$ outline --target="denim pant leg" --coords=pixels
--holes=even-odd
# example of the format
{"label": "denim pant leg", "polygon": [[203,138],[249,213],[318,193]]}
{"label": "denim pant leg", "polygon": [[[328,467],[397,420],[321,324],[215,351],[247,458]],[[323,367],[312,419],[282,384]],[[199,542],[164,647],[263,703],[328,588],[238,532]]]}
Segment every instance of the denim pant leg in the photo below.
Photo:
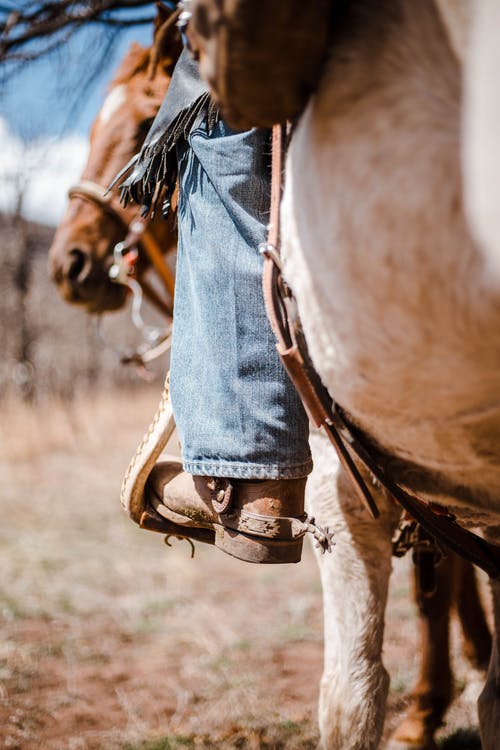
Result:
{"label": "denim pant leg", "polygon": [[266,316],[261,285],[262,261],[257,245],[265,239],[269,208],[270,187],[268,134],[264,131],[236,132],[220,121],[210,134],[204,125],[193,130],[187,142],[178,146],[180,192],[178,214],[179,238],[171,366],[171,396],[185,470],[192,474],[252,479],[301,477],[308,474],[312,467],[308,443],[308,421],[301,403],[277,355],[274,337]]}

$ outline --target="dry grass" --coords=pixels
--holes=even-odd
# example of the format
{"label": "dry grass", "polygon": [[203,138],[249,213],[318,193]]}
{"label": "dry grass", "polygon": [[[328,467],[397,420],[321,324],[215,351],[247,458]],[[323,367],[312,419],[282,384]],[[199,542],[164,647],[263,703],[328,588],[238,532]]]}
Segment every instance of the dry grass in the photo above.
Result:
{"label": "dry grass", "polygon": [[[34,411],[15,403],[4,405],[0,430],[0,508],[3,521],[0,531],[0,628],[0,747],[22,750],[176,750],[187,748],[306,750],[316,747],[318,737],[315,716],[322,657],[321,592],[313,555],[308,548],[301,565],[281,568],[255,567],[230,559],[213,549],[198,547],[193,562],[184,542],[166,550],[159,535],[138,531],[119,510],[119,488],[124,469],[155,409],[161,385],[112,397],[104,394],[71,404],[53,403]],[[398,564],[391,599],[385,660],[393,677],[390,723],[402,709],[416,669],[413,610],[408,600],[406,562]],[[465,696],[443,736],[475,725],[469,697]],[[476,748],[474,734],[448,739],[442,748]],[[457,655],[461,685],[465,685],[466,666]]]}
{"label": "dry grass", "polygon": [[[299,747],[315,746],[316,730],[310,699],[304,710],[300,687],[289,696],[281,692],[310,651],[314,652],[313,668],[318,672],[321,655],[320,592],[313,559],[309,558],[304,567],[291,567],[284,580],[274,572],[231,561],[213,550],[199,548],[193,562],[187,545],[179,543],[167,551],[160,536],[137,530],[119,510],[119,487],[126,465],[156,407],[159,387],[145,392],[66,405],[53,404],[36,413],[16,404],[5,409],[0,436],[3,460],[0,467],[2,516],[9,521],[0,528],[0,562],[3,574],[0,589],[0,611],[3,631],[0,680],[7,723],[0,730],[0,737],[9,747],[86,748],[127,747],[167,731],[176,738],[198,736],[202,742],[230,742],[243,747],[237,736],[243,732],[252,748],[259,736],[260,746],[278,747],[274,737],[292,735],[300,727]],[[261,695],[263,668],[275,683],[265,696]],[[296,587],[296,595],[280,598],[281,586]],[[306,692],[317,691],[317,674],[306,684]],[[298,663],[284,667],[296,648]]]}
{"label": "dry grass", "polygon": [[[55,398],[47,399],[34,406],[17,399],[3,400],[1,408],[2,418],[0,422],[0,445],[4,462],[8,464],[25,463],[47,457],[56,451],[61,451],[78,454],[90,455],[104,448],[112,449],[112,441],[117,428],[123,436],[128,435],[132,446],[154,412],[161,388],[158,380],[154,385],[116,391],[111,395],[109,391],[102,390],[94,396],[80,394],[72,401]],[[125,446],[121,443],[117,450],[122,450]],[[125,455],[121,455],[120,460],[126,461]]]}

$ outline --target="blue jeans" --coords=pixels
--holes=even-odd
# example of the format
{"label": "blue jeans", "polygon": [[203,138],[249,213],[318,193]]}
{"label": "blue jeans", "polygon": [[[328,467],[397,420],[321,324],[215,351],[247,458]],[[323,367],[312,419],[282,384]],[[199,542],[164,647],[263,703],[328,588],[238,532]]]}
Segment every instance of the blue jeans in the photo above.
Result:
{"label": "blue jeans", "polygon": [[267,132],[254,130],[238,134],[221,121],[209,134],[204,124],[191,131],[188,141],[178,145],[179,180],[180,188],[178,215],[179,238],[171,363],[171,396],[185,470],[192,474],[246,479],[295,478],[307,475],[312,469],[308,440],[308,421],[301,403],[277,355],[274,337],[266,316],[261,285],[262,261],[257,246],[265,239],[270,197],[269,145]]}

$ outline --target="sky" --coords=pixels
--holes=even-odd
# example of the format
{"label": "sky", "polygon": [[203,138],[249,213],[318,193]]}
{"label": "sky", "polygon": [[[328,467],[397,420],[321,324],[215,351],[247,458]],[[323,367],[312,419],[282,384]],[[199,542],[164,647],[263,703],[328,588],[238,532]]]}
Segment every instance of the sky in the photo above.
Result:
{"label": "sky", "polygon": [[17,74],[0,79],[0,211],[13,211],[20,181],[24,183],[23,213],[27,218],[56,225],[65,211],[67,190],[80,176],[86,160],[90,127],[105,98],[107,86],[132,40],[148,46],[151,41],[152,27],[140,26],[124,31],[105,66],[88,87],[84,85],[94,46],[102,43],[98,27],[86,28],[73,37],[55,54],[36,62],[27,63]]}

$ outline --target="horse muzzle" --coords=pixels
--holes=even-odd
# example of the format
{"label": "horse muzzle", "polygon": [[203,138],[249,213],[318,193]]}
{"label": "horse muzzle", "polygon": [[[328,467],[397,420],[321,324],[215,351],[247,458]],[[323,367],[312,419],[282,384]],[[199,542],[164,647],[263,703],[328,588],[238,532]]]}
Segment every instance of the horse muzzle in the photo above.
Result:
{"label": "horse muzzle", "polygon": [[125,288],[112,282],[108,275],[108,270],[109,263],[96,263],[88,251],[81,247],[73,247],[65,252],[61,261],[51,251],[50,274],[64,300],[68,302],[83,307],[88,313],[98,313],[120,309],[125,303],[127,293]]}

